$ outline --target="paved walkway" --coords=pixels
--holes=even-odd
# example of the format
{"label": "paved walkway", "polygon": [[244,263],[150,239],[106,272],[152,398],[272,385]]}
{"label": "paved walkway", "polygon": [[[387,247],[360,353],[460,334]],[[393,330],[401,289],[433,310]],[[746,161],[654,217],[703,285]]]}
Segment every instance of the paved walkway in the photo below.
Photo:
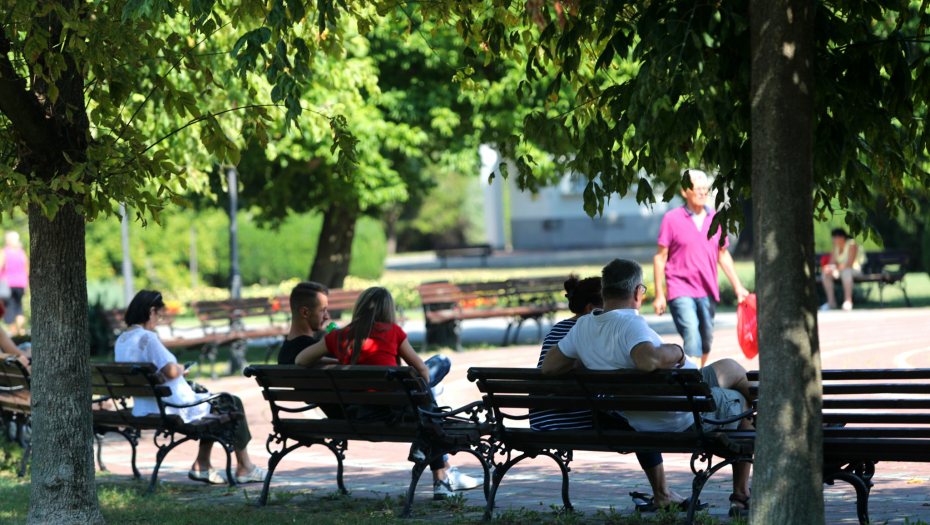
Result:
{"label": "paved walkway", "polygon": [[[857,368],[930,368],[930,310],[912,309],[821,313],[819,318],[823,368],[828,369]],[[632,513],[633,505],[627,493],[633,490],[648,491],[648,485],[633,455],[578,453],[574,456],[571,491],[573,504],[591,516],[599,509],[613,507],[625,514]],[[930,523],[930,465],[899,463],[879,463],[869,504],[873,523],[915,523],[917,518]],[[347,452],[345,482],[355,495],[383,497],[384,493],[397,494],[404,492],[409,480],[410,463],[406,461],[407,445],[351,442]],[[554,463],[544,458],[523,462],[509,473],[498,495],[498,504],[504,511],[510,507],[543,510],[560,503],[560,474]],[[540,349],[537,344],[449,355],[454,366],[446,380],[442,402],[456,407],[479,398],[476,387],[465,378],[469,366],[534,366]],[[335,491],[335,460],[327,449],[303,449],[290,454],[274,476],[274,490],[317,489],[317,493]],[[248,450],[259,465],[266,464],[265,438],[271,432],[270,413],[255,382],[245,378],[228,378],[204,383],[213,391],[227,391],[239,395],[244,402],[254,438]],[[842,482],[833,487],[824,486],[828,524],[857,523],[854,490]],[[748,369],[758,369],[758,359],[746,360],[738,348],[732,316],[722,315],[717,327],[712,358],[734,358]],[[726,522],[730,476],[726,470],[713,477],[700,497],[711,504],[709,512]],[[196,444],[185,444],[174,450],[165,462],[159,479],[187,482],[186,473],[196,454]],[[664,456],[671,486],[683,494],[690,492],[689,456],[670,454]],[[104,459],[111,472],[129,475],[129,447],[116,438],[104,444]],[[139,448],[139,466],[145,475],[152,471],[155,453],[150,434],[144,436]],[[681,342],[667,318],[646,317],[668,341]],[[474,458],[460,456],[451,462],[472,475],[480,471]],[[419,486],[417,499],[425,503],[432,493],[427,473]],[[478,491],[466,493],[473,505],[484,501]],[[213,456],[218,459],[222,456],[218,449]],[[471,325],[465,324],[466,335]]]}

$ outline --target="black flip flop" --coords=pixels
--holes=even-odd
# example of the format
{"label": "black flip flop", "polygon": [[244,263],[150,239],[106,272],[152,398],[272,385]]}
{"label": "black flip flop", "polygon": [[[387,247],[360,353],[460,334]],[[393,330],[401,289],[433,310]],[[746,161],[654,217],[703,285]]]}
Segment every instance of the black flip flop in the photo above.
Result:
{"label": "black flip flop", "polygon": [[[658,510],[654,502],[654,497],[649,494],[644,494],[636,492],[631,492],[630,495],[632,497],[637,510],[641,512],[654,512]],[[680,511],[685,512],[688,510],[691,500],[688,498],[678,504]],[[694,510],[699,511],[707,508],[708,503],[703,503],[699,500]]]}

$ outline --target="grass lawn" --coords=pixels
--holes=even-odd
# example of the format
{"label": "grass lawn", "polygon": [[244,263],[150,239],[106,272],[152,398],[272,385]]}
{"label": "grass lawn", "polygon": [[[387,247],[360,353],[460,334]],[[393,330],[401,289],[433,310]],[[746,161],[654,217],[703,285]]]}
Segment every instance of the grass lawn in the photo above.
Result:
{"label": "grass lawn", "polygon": [[[135,481],[131,477],[97,473],[98,501],[108,524],[193,525],[206,524],[239,525],[288,524],[297,523],[305,525],[400,525],[404,523],[428,523],[441,522],[479,525],[484,509],[483,495],[476,491],[442,502],[418,502],[414,507],[414,520],[402,520],[398,518],[404,502],[404,494],[385,494],[367,498],[341,495],[327,490],[291,491],[273,490],[268,506],[260,509],[254,506],[260,493],[261,485],[251,485],[245,489],[174,483],[160,483],[154,495],[142,496],[147,486],[147,481]],[[684,522],[684,514],[663,513],[648,515],[622,516],[612,511],[600,511],[587,515],[582,511],[567,515],[554,506],[532,509],[501,509],[494,523],[501,525],[648,525],[672,525]],[[29,502],[30,481],[28,476],[22,480],[15,478],[15,469],[22,452],[9,442],[0,448],[0,523],[12,525],[26,524]],[[716,525],[721,521],[705,513],[695,521],[700,525]]]}

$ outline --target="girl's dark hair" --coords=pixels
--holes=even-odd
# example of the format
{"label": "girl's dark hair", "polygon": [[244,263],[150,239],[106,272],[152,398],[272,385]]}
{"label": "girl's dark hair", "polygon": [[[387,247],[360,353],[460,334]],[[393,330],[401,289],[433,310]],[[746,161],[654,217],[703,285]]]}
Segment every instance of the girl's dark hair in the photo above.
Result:
{"label": "girl's dark hair", "polygon": [[124,319],[125,323],[130,326],[136,324],[140,325],[150,320],[150,308],[155,307],[156,311],[165,307],[161,293],[156,291],[142,290],[135,295],[125,312]]}
{"label": "girl's dark hair", "polygon": [[580,279],[573,274],[564,282],[564,286],[569,303],[569,309],[572,313],[585,315],[587,305],[592,304],[599,306],[603,306],[603,299],[601,293],[601,277],[592,277],[584,279]]}
{"label": "girl's dark hair", "polygon": [[840,237],[844,238],[849,239],[850,237],[844,228],[836,228],[831,231],[831,238],[834,237]]}
{"label": "girl's dark hair", "polygon": [[[376,323],[396,323],[395,307],[392,296],[387,289],[380,287],[372,287],[362,292],[357,300],[353,310],[352,321],[345,329],[340,331],[337,340],[337,348],[339,352],[350,351],[352,365],[358,364],[363,344],[369,337]],[[347,348],[342,349],[345,343]]]}

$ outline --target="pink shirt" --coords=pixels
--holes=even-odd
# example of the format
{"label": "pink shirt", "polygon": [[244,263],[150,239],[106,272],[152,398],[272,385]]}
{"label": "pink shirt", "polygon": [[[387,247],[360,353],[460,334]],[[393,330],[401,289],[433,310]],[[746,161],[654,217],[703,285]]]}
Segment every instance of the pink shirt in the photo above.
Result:
{"label": "pink shirt", "polygon": [[[717,275],[717,269],[721,228],[708,240],[708,233],[715,211],[709,210],[699,231],[690,213],[685,206],[668,211],[663,218],[657,243],[669,249],[668,260],[664,270],[667,288],[667,299],[670,301],[678,297],[691,297],[696,298],[711,296],[719,303],[719,289]],[[725,238],[723,247],[729,246]]]}
{"label": "pink shirt", "polygon": [[23,249],[19,248],[6,247],[3,249],[5,257],[5,263],[0,276],[7,279],[7,285],[11,287],[25,288],[28,284],[28,276],[26,272],[26,265],[27,257]]}

